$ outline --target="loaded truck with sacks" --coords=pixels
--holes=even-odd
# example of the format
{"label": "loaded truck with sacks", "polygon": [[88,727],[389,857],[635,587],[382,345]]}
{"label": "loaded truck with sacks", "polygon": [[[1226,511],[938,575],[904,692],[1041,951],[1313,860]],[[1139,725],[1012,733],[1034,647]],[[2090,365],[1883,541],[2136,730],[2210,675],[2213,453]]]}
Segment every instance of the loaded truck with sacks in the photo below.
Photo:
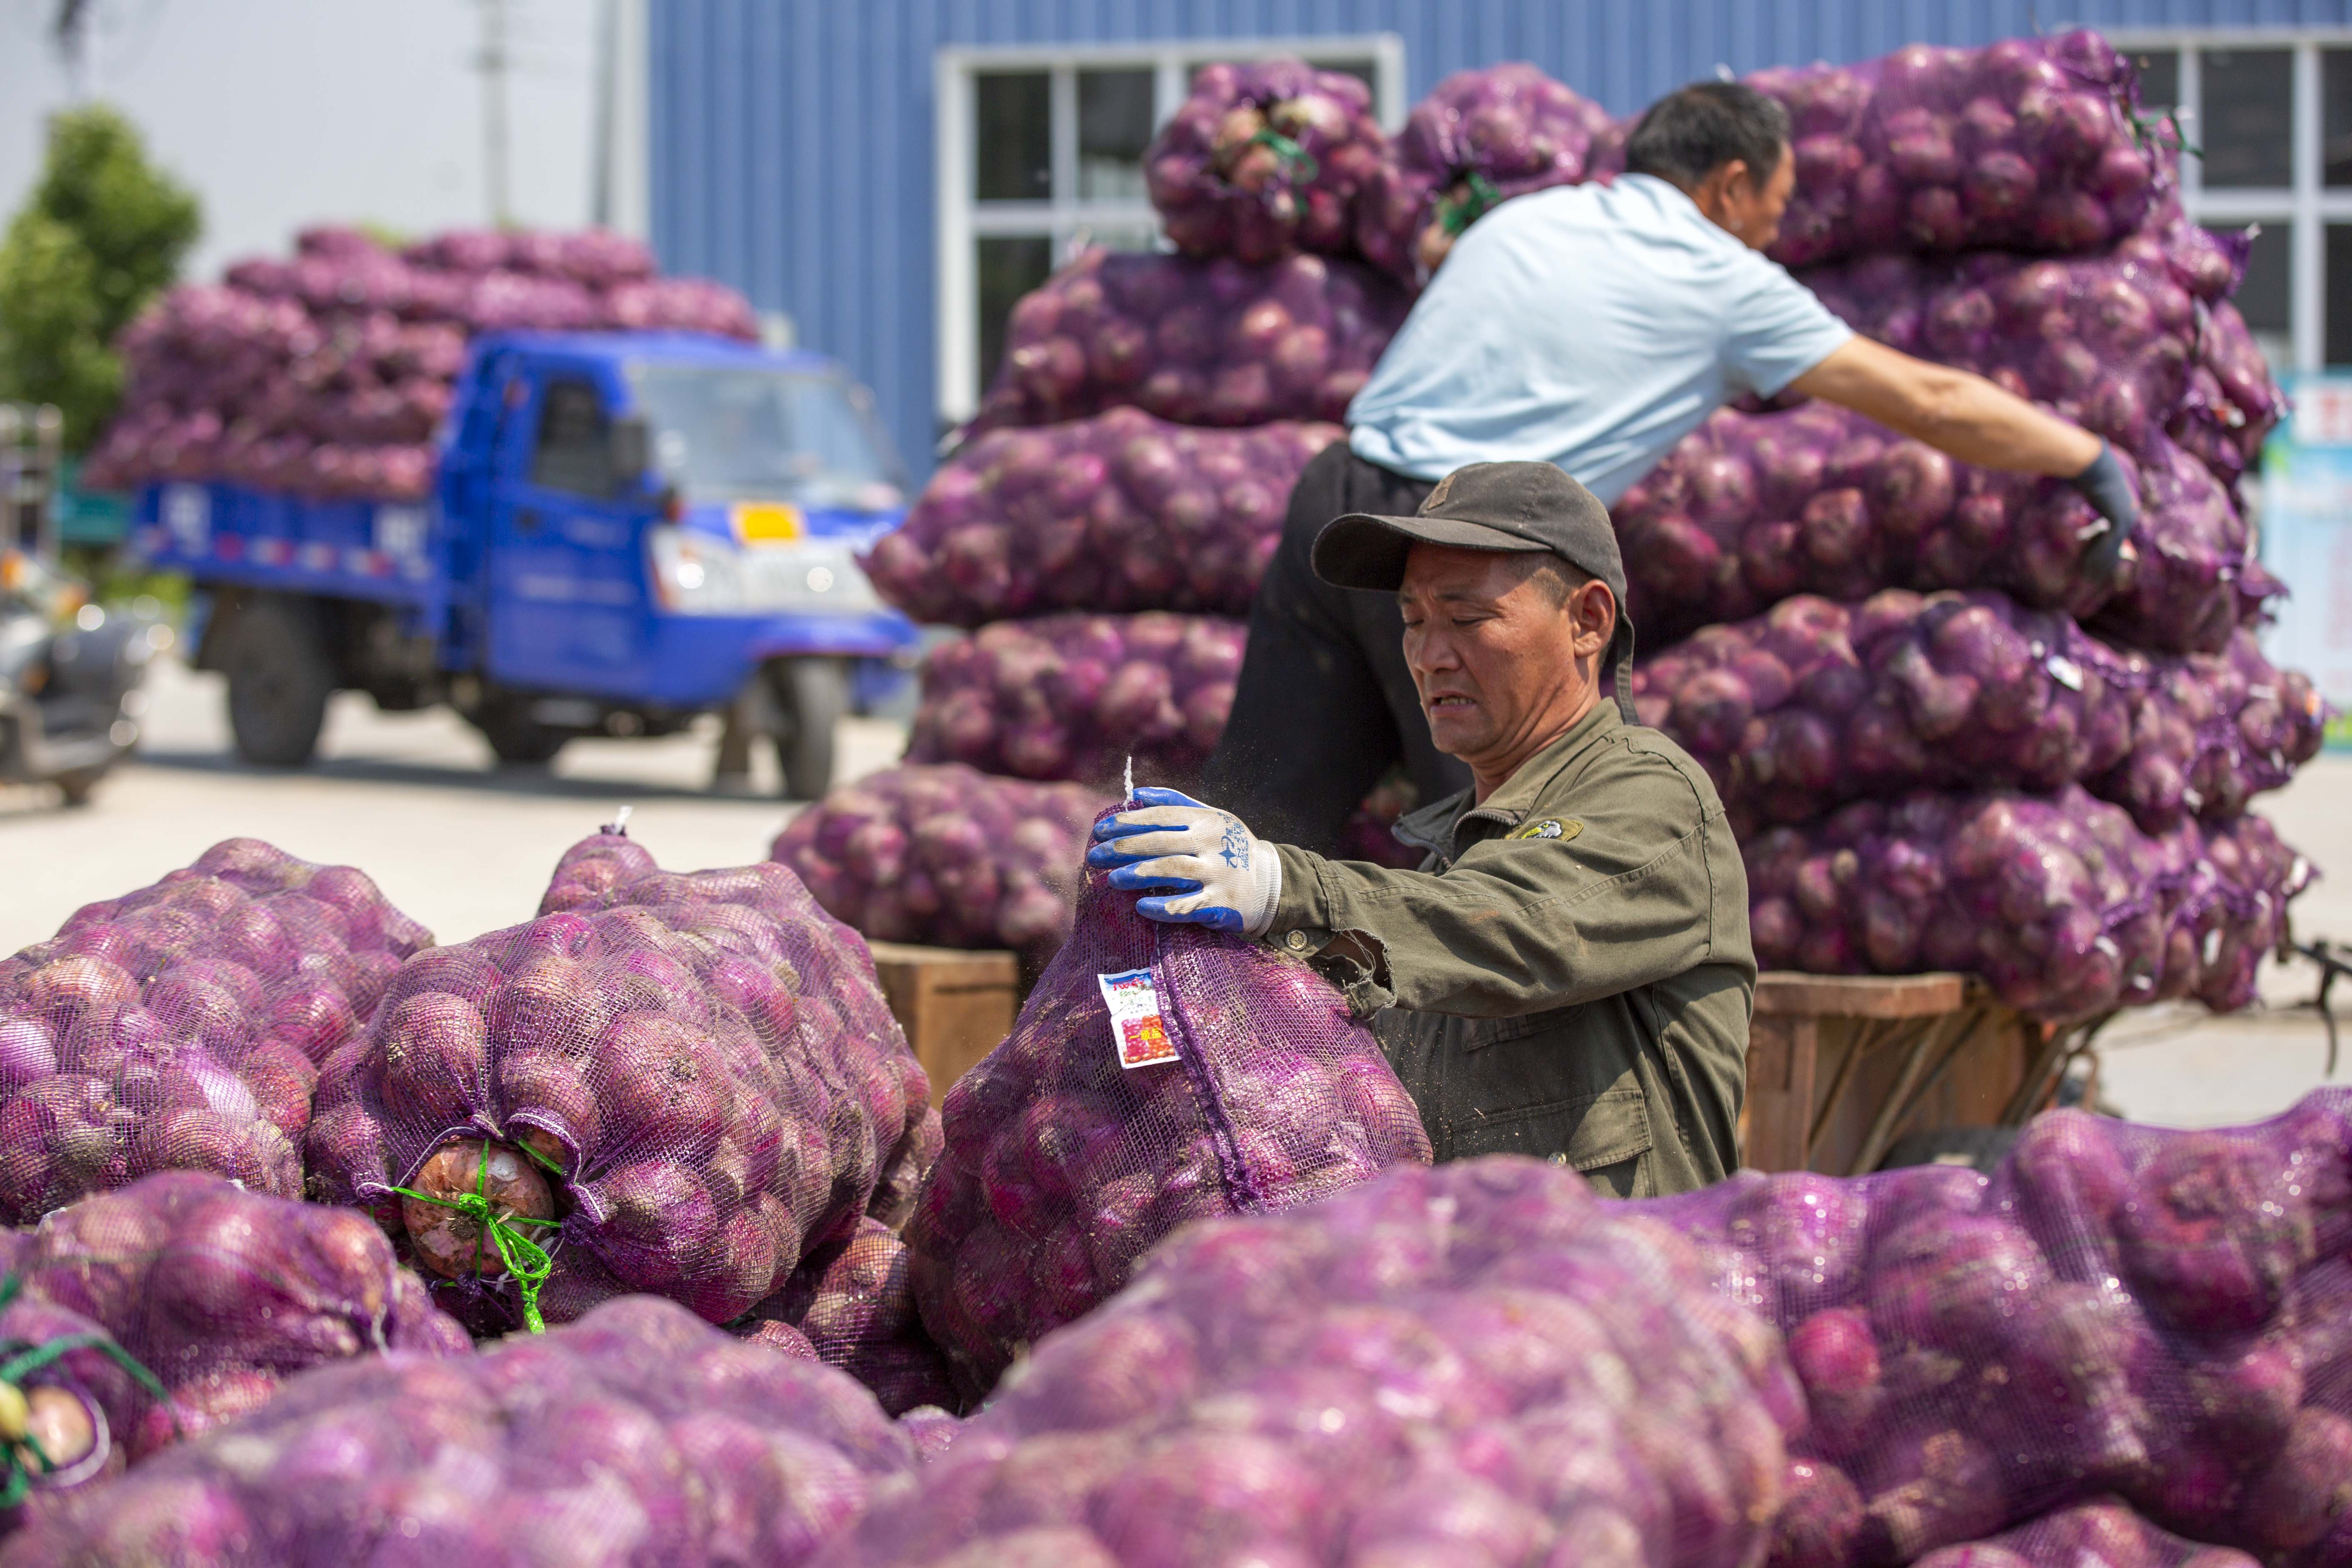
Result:
{"label": "loaded truck with sacks", "polygon": [[190,642],[195,666],[225,673],[234,743],[248,763],[290,768],[311,758],[334,690],[363,689],[387,710],[449,703],[482,732],[501,763],[546,763],[573,737],[670,735],[713,710],[774,739],[786,794],[813,798],[831,783],[835,721],[886,691],[917,641],[913,623],[876,597],[854,556],[903,517],[904,472],[870,415],[870,395],[835,363],[810,352],[761,346],[749,306],[715,284],[653,278],[642,248],[607,235],[451,234],[394,252],[350,231],[311,230],[296,262],[242,262],[222,286],[177,289],[129,331],[127,405],[92,459],[103,476],[134,492],[133,548],[156,567],[186,573],[201,591]]}

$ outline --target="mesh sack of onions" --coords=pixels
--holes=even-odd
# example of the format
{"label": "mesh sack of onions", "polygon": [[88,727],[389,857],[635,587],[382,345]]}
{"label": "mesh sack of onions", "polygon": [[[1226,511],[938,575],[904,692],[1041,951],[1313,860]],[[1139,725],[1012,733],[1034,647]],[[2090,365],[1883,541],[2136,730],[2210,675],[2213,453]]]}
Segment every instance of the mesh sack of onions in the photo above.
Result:
{"label": "mesh sack of onions", "polygon": [[1785,1434],[1802,1423],[1802,1403],[1779,1343],[1760,1321],[1713,1295],[1693,1249],[1672,1231],[1597,1201],[1577,1173],[1527,1158],[1496,1156],[1427,1169],[1401,1167],[1325,1201],[1278,1215],[1206,1220],[1169,1239],[1097,1312],[1043,1340],[937,1459],[882,1494],[830,1561],[839,1568],[1032,1563],[1076,1568],[1193,1563],[1622,1565],[1625,1568],[1728,1568],[1760,1562],[1780,1491]]}
{"label": "mesh sack of onions", "polygon": [[1313,970],[1240,937],[1147,921],[1098,871],[1087,872],[1073,933],[1030,994],[1012,1035],[950,1089],[944,1104],[947,1144],[906,1230],[913,1287],[923,1319],[970,1396],[985,1393],[1023,1346],[1086,1313],[1122,1286],[1139,1257],[1188,1219],[1286,1209],[1320,1198],[1399,1163],[1427,1163],[1431,1149],[1416,1110],[1371,1036]]}
{"label": "mesh sack of onions", "polygon": [[79,909],[54,937],[0,962],[0,1221],[25,1225],[71,1201],[164,1169],[203,1170],[235,1178],[256,1191],[299,1197],[304,1178],[299,1153],[320,1064],[364,1026],[401,962],[433,940],[424,929],[392,907],[365,875],[351,868],[312,866],[256,839],[227,839],[148,888]]}
{"label": "mesh sack of onions", "polygon": [[1916,1568],[2256,1568],[2257,1558],[2231,1548],[2201,1546],[2158,1528],[2120,1500],[2109,1498],[2063,1509],[1987,1540],[1939,1550],[1920,1559]]}
{"label": "mesh sack of onions", "polygon": [[1606,177],[1621,170],[1625,132],[1602,109],[1528,63],[1510,62],[1449,75],[1412,110],[1390,157],[1367,182],[1358,205],[1356,244],[1362,256],[1410,286],[1436,269],[1460,232],[1502,200],[1544,188]]}
{"label": "mesh sack of onions", "polygon": [[2084,556],[2107,524],[2064,482],[1972,468],[1845,410],[1811,401],[1788,411],[1757,414],[1720,409],[1612,507],[1627,568],[1631,614],[1646,637],[1673,641],[1708,624],[1745,619],[1797,593],[1859,600],[1885,587],[2000,589],[2028,606],[2063,610],[2122,645],[2168,652],[2221,650],[2236,626],[2252,622],[2282,586],[2258,563],[2245,520],[2214,476],[2161,433],[2149,434],[2135,463],[2141,511],[2128,558],[2112,584],[2091,580]]}
{"label": "mesh sack of onions", "polygon": [[[2191,913],[2207,914],[2199,863],[2209,858],[2207,835],[2193,822],[2160,838],[2141,834],[2125,811],[2071,784],[2045,796],[1993,791],[1962,794],[1916,793],[1890,802],[1856,801],[1808,826],[1774,827],[1742,843],[1749,880],[1751,930],[1759,966],[1831,974],[1953,970],[1979,975],[2003,1001],[2036,1017],[2063,1021],[2203,989],[2203,977],[2172,964],[2172,931]],[[2280,903],[2308,880],[2308,869],[2273,890]],[[2249,875],[2258,881],[2273,874],[2265,856]]]}
{"label": "mesh sack of onions", "polygon": [[2082,29],[2045,38],[2013,38],[1974,50],[1916,44],[1861,65],[1775,68],[1744,79],[1787,106],[1798,182],[1770,256],[1794,268],[1869,252],[1999,250],[2074,253],[2096,249],[2137,228],[2157,193],[2164,159],[2157,139],[2135,121],[2136,84],[2129,64],[2098,34]]}
{"label": "mesh sack of onions", "polygon": [[1345,434],[1336,424],[1284,421],[1235,431],[1171,425],[1129,406],[1064,425],[994,431],[963,447],[940,466],[900,526],[879,540],[861,562],[881,595],[921,623],[965,626],[1062,611],[1127,613],[1157,610],[1244,616],[1279,536],[1291,489],[1308,460]]}
{"label": "mesh sack of onions", "polygon": [[1885,590],[1854,605],[1799,595],[1747,621],[1708,628],[1636,666],[1633,683],[1643,721],[1666,731],[1706,765],[1743,832],[1767,822],[1802,822],[1853,797],[1887,797],[1916,788],[2013,787],[2044,792],[2072,783],[2128,807],[2143,832],[2168,833],[2191,814],[2235,817],[2256,791],[2282,786],[2319,747],[2323,710],[2306,677],[2270,667],[2246,630],[2234,633],[2228,654],[2162,658],[2118,652],[2084,633],[2062,613],[2025,610],[2000,594]]}
{"label": "mesh sack of onions", "polygon": [[1351,247],[1359,193],[1389,155],[1388,141],[1372,114],[1370,91],[1358,77],[1318,69],[1298,59],[1278,58],[1246,64],[1211,64],[1194,73],[1190,94],[1143,154],[1148,191],[1171,242],[1186,254],[1264,263],[1297,250],[1339,253]]}
{"label": "mesh sack of onions", "polygon": [[1067,615],[996,623],[931,649],[920,668],[921,695],[907,755],[913,763],[964,763],[988,772],[1034,779],[1105,784],[1121,777],[1130,756],[1152,776],[1181,778],[1198,772],[1224,730],[1246,640],[1246,625],[1238,620],[1148,613],[1130,616]]}
{"label": "mesh sack of onions", "polygon": [[799,1568],[857,1517],[880,1482],[912,1467],[914,1447],[855,1383],[836,1371],[731,1338],[669,1302],[636,1296],[543,1336],[509,1341],[478,1356],[440,1360],[400,1352],[310,1372],[289,1382],[273,1403],[232,1426],[173,1447],[110,1485],[71,1496],[0,1549],[10,1568],[80,1563],[172,1563],[176,1568],[303,1568],[315,1564],[663,1564],[667,1568]]}
{"label": "mesh sack of onions", "polygon": [[824,912],[788,870],[773,863],[688,874],[662,873],[637,844],[606,832],[567,851],[535,921],[434,952],[400,971],[370,1032],[328,1062],[308,1152],[318,1196],[373,1207],[454,1313],[478,1331],[576,1318],[597,1302],[631,1289],[669,1296],[714,1323],[734,1320],[786,1279],[808,1246],[849,1233],[882,1189],[909,1190],[920,1173],[885,1174],[921,1137],[929,1083],[886,1006],[862,940]]}
{"label": "mesh sack of onions", "polygon": [[2237,307],[2226,300],[2213,305],[2200,340],[2181,406],[2168,427],[2177,440],[2225,482],[2235,485],[2259,459],[2264,439],[2285,412],[2285,398]]}
{"label": "mesh sack of onions", "polygon": [[898,766],[838,787],[794,818],[775,841],[771,856],[792,869],[825,910],[871,939],[968,948],[1011,948],[1038,967],[1067,939],[1087,833],[1110,796],[1077,784],[1048,784],[984,774],[963,763]]}
{"label": "mesh sack of onions", "polygon": [[1809,1410],[1780,1527],[1786,1568],[1892,1568],[2107,1492],[2163,1530],[2278,1562],[2342,1562],[2352,1548],[2352,1094],[2323,1089],[2272,1121],[2230,1129],[2175,1131],[2060,1110],[2033,1120],[1990,1178],[1968,1168],[1927,1166],[1853,1178],[1747,1173],[1701,1193],[1621,1205],[1660,1220],[1696,1244],[1722,1292],[1780,1329]]}
{"label": "mesh sack of onions", "polygon": [[787,1325],[805,1339],[814,1357],[856,1377],[893,1417],[923,1406],[952,1406],[960,1401],[945,1360],[920,1323],[909,1282],[907,1247],[899,1236],[877,1220],[867,1218],[846,1238],[829,1242],[807,1255],[783,1289],[753,1308],[748,1327],[757,1338],[772,1324]]}
{"label": "mesh sack of onions", "polygon": [[1408,300],[1391,280],[1360,263],[1298,253],[1266,265],[1093,248],[1021,299],[1009,317],[1004,356],[971,429],[1071,421],[1126,405],[1181,426],[1239,426],[1286,419],[1339,421],[1406,313]]}
{"label": "mesh sack of onions", "polygon": [[363,1213],[247,1192],[226,1179],[198,1172],[165,1172],[74,1204],[22,1236],[8,1272],[23,1294],[95,1323],[135,1361],[140,1372],[94,1384],[81,1422],[69,1419],[42,1447],[58,1484],[72,1485],[74,1471],[111,1472],[268,1403],[284,1379],[313,1366],[396,1350],[435,1356],[467,1353],[472,1345],[460,1325],[433,1306],[419,1278],[399,1265],[384,1235]]}

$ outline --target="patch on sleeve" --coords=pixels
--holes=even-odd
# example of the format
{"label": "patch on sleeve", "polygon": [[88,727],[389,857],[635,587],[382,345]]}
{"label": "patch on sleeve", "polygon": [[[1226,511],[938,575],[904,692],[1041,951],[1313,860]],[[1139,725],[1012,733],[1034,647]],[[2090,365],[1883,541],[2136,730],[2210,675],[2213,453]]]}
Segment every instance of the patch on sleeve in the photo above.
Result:
{"label": "patch on sleeve", "polygon": [[1584,825],[1577,819],[1542,819],[1524,826],[1509,836],[1514,840],[1564,840],[1573,838],[1581,833]]}

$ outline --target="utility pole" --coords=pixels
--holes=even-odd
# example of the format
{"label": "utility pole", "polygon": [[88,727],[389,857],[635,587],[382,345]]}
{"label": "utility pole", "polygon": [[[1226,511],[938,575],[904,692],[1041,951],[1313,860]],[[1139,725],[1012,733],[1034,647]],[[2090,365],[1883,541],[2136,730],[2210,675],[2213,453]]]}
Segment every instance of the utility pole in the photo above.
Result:
{"label": "utility pole", "polygon": [[482,44],[475,65],[482,72],[486,184],[491,223],[503,228],[510,223],[509,191],[509,131],[507,96],[507,73],[512,62],[509,48],[507,0],[479,0],[482,9]]}
{"label": "utility pole", "polygon": [[96,0],[58,0],[51,27],[53,39],[67,66],[70,96],[76,103],[87,103],[94,97],[96,89],[96,59],[99,26]]}

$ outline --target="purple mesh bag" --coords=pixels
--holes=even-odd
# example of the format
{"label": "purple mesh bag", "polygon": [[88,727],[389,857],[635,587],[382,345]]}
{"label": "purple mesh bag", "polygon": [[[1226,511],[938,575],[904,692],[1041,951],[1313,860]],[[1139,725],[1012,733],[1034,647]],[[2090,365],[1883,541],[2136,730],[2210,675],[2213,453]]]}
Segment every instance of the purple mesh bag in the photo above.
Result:
{"label": "purple mesh bag", "polygon": [[1279,536],[1290,490],[1309,459],[1345,435],[1337,425],[1285,421],[1236,431],[1185,428],[1125,406],[1066,425],[992,432],[961,447],[939,468],[902,524],[860,559],[880,595],[920,622],[965,626],[1058,611],[1135,612],[1157,610],[1244,616]]}
{"label": "purple mesh bag", "polygon": [[[1831,974],[1957,970],[1981,977],[2003,1001],[2036,1017],[2063,1021],[2171,995],[2231,996],[2231,985],[2174,964],[2225,940],[2202,934],[2235,923],[2241,938],[2274,931],[2284,905],[2310,878],[2297,856],[2282,868],[2268,827],[2215,829],[2230,844],[2221,856],[2243,870],[2222,877],[2208,835],[2193,822],[2158,839],[2139,833],[2125,812],[2070,784],[2050,795],[1916,793],[1892,802],[1859,801],[1806,826],[1777,826],[1742,844],[1749,880],[1751,931],[1759,966]],[[2189,952],[2176,951],[2175,929],[2198,932]]]}
{"label": "purple mesh bag", "polygon": [[1189,96],[1155,136],[1143,156],[1149,195],[1177,249],[1196,257],[1234,257],[1249,263],[1275,260],[1295,250],[1342,253],[1352,244],[1358,193],[1388,156],[1388,142],[1372,113],[1370,89],[1355,76],[1316,69],[1297,58],[1276,58],[1246,65],[1211,64],[1194,73]]}
{"label": "purple mesh bag", "polygon": [[1972,468],[1845,410],[1810,401],[1783,413],[1717,411],[1611,509],[1628,571],[1629,611],[1645,637],[1671,642],[1713,623],[1743,620],[1797,593],[1857,600],[1885,587],[2000,589],[2030,607],[2063,610],[2115,642],[2158,651],[2217,651],[2282,588],[2253,559],[2251,531],[2214,476],[2160,433],[2149,435],[2135,468],[2142,512],[2133,538],[2137,558],[2111,590],[2084,579],[2084,553],[2105,525],[2065,483]]}
{"label": "purple mesh bag", "polygon": [[1781,1330],[1811,1418],[1790,1450],[1808,1465],[1783,1512],[1784,1562],[1820,1568],[1902,1564],[2101,1493],[2117,1493],[2162,1530],[2281,1560],[2340,1563],[2352,1540],[2352,1093],[2323,1089],[2276,1119],[2242,1128],[2188,1131],[2139,1127],[2063,1110],[2032,1121],[1990,1179],[1962,1167],[1919,1167],[1856,1178],[1745,1173],[1702,1193],[1622,1205],[1683,1232],[1706,1256],[1719,1290]]}
{"label": "purple mesh bag", "polygon": [[1790,111],[1798,183],[1770,256],[1786,266],[1801,267],[1868,252],[1998,250],[2073,253],[2095,250],[2137,227],[2157,194],[2163,165],[2160,148],[2135,121],[2136,86],[2130,67],[2104,38],[2085,29],[2047,38],[2007,39],[1976,51],[1916,44],[1854,67],[1775,68],[1746,77],[1747,83],[1780,100]]}
{"label": "purple mesh bag", "polygon": [[908,757],[913,763],[963,763],[988,772],[1030,778],[1105,784],[1120,777],[1130,757],[1157,776],[1181,779],[1198,773],[1222,734],[1230,711],[1248,629],[1243,621],[1148,612],[1131,616],[1069,615],[989,625],[968,637],[941,643],[926,655]]}
{"label": "purple mesh bag", "polygon": [[1108,795],[1076,784],[1049,784],[991,776],[961,763],[893,768],[837,788],[795,817],[774,842],[771,858],[789,867],[824,909],[870,939],[965,948],[1011,948],[1039,968],[1068,936],[1082,857],[1093,820],[1110,802]]}
{"label": "purple mesh bag", "polygon": [[171,1563],[176,1568],[290,1568],[328,1565],[660,1563],[667,1568],[798,1568],[856,1518],[879,1483],[914,1465],[912,1445],[851,1380],[830,1369],[732,1339],[673,1304],[643,1296],[606,1305],[579,1323],[463,1359],[436,1360],[399,1352],[294,1378],[273,1404],[230,1427],[173,1448],[110,1486],[74,1496],[0,1549],[10,1568],[89,1563]]}
{"label": "purple mesh bag", "polygon": [[1854,605],[1799,595],[1747,621],[1709,628],[1636,665],[1633,686],[1642,720],[1671,735],[1707,768],[1743,836],[1769,822],[1801,822],[1854,797],[1887,798],[1918,787],[2050,790],[2074,783],[2128,808],[2144,833],[2168,833],[2193,813],[2219,820],[2242,815],[2253,793],[2283,786],[2320,745],[2323,709],[2305,677],[2270,667],[2247,631],[2234,634],[2227,655],[2160,658],[2118,652],[2085,634],[2063,614],[2022,609],[2000,594],[1885,590]]}
{"label": "purple mesh bag", "polygon": [[1032,991],[1011,1036],[949,1090],[944,1108],[947,1144],[906,1231],[911,1280],[924,1321],[969,1395],[983,1394],[1023,1345],[1087,1311],[1120,1287],[1139,1257],[1180,1223],[1200,1217],[1282,1210],[1314,1201],[1399,1163],[1427,1162],[1431,1149],[1415,1109],[1372,1037],[1313,970],[1240,937],[1147,921],[1097,872],[1087,872],[1074,933]]}
{"label": "purple mesh bag", "polygon": [[1300,254],[1265,265],[1093,248],[1017,302],[1009,318],[1004,358],[971,428],[974,434],[1009,425],[1039,425],[1090,416],[1114,406],[1130,405],[1180,425],[1238,426],[1285,419],[1339,421],[1406,313],[1409,300],[1391,280],[1359,263]]}
{"label": "purple mesh bag", "polygon": [[1528,192],[1608,176],[1622,170],[1625,132],[1602,109],[1528,63],[1509,62],[1449,75],[1411,111],[1392,153],[1367,181],[1358,204],[1355,239],[1361,255],[1411,288],[1440,266],[1454,237],[1496,204]]}
{"label": "purple mesh bag", "polygon": [[961,1400],[943,1356],[922,1327],[909,1285],[907,1245],[887,1226],[869,1217],[846,1239],[829,1242],[809,1253],[782,1289],[752,1309],[751,1326],[756,1338],[761,1324],[783,1323],[804,1336],[816,1358],[850,1374],[872,1392],[885,1411],[895,1417],[923,1406],[952,1406]]}
{"label": "purple mesh bag", "polygon": [[401,970],[368,1037],[341,1051],[323,1072],[309,1155],[318,1196],[368,1206],[404,1243],[449,1309],[478,1332],[577,1317],[602,1300],[635,1289],[673,1298],[715,1323],[734,1320],[783,1282],[808,1247],[852,1230],[909,1135],[920,1141],[929,1084],[882,998],[864,942],[821,910],[787,869],[772,863],[683,875],[660,872],[641,847],[609,832],[579,843],[561,861],[538,920],[451,948]]}
{"label": "purple mesh bag", "polygon": [[2255,1557],[2230,1548],[2200,1546],[2151,1525],[2119,1500],[2107,1499],[2064,1509],[1984,1542],[1941,1549],[1918,1560],[1917,1568],[2258,1568]]}
{"label": "purple mesh bag", "polygon": [[236,1178],[253,1189],[292,1197],[302,1191],[301,1143],[319,1063],[363,1025],[401,960],[432,942],[428,932],[391,906],[365,875],[349,867],[314,867],[255,839],[228,839],[147,888],[77,910],[56,936],[0,962],[0,1222],[26,1224],[71,1201],[167,1168],[205,1170]]}
{"label": "purple mesh bag", "polygon": [[2285,412],[2285,398],[2237,308],[2225,300],[2213,304],[2189,372],[2182,405],[2167,427],[2178,442],[2228,484],[2236,485],[2259,458],[2264,439]]}
{"label": "purple mesh bag", "polygon": [[825,1568],[1033,1563],[1075,1568],[1176,1563],[1558,1564],[1727,1568],[1760,1561],[1783,1468],[1783,1432],[1802,1423],[1802,1405],[1780,1345],[1760,1321],[1712,1295],[1691,1248],[1669,1229],[1597,1201],[1575,1173],[1528,1158],[1496,1156],[1429,1169],[1398,1168],[1329,1199],[1278,1215],[1202,1221],[1160,1247],[1109,1303],[1043,1341],[939,1458],[888,1489],[824,1559]]}
{"label": "purple mesh bag", "polygon": [[156,1380],[129,1379],[95,1404],[73,1452],[49,1455],[66,1471],[84,1464],[113,1471],[268,1403],[283,1379],[313,1366],[394,1350],[441,1356],[467,1353],[472,1345],[459,1324],[432,1306],[422,1281],[396,1262],[391,1244],[364,1214],[247,1192],[209,1173],[165,1172],[58,1210],[23,1237],[7,1271],[26,1294],[96,1323]]}

